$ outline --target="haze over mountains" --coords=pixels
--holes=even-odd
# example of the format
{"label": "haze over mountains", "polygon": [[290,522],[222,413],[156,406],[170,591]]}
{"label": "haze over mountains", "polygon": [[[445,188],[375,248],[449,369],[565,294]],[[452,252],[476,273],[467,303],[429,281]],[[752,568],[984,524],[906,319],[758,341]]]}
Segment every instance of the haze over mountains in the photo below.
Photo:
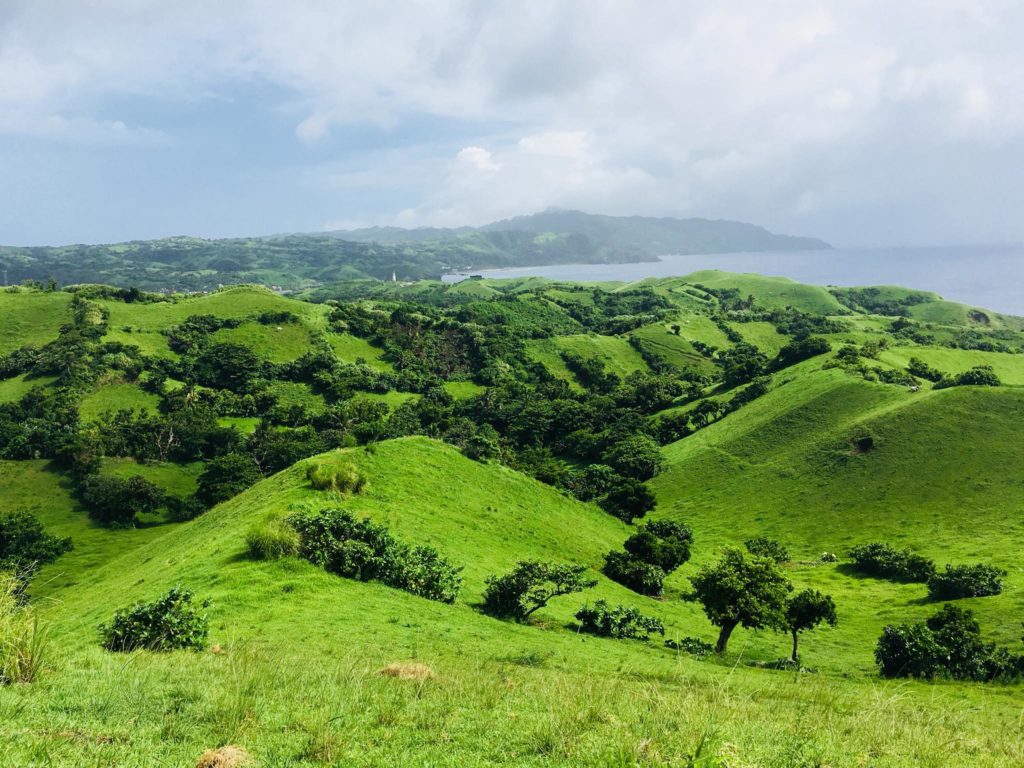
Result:
{"label": "haze over mountains", "polygon": [[403,279],[436,278],[448,271],[564,263],[612,263],[654,261],[660,255],[829,249],[829,245],[819,239],[776,234],[753,224],[724,220],[605,216],[567,210],[550,209],[541,213],[502,220],[480,227],[402,229],[394,227],[375,227],[356,230],[208,240],[199,238],[177,237],[104,245],[74,245],[51,247],[0,247],[0,263],[10,283],[54,278],[61,284],[101,281],[115,285],[155,289],[206,290],[222,284],[251,282],[297,289],[352,278]]}

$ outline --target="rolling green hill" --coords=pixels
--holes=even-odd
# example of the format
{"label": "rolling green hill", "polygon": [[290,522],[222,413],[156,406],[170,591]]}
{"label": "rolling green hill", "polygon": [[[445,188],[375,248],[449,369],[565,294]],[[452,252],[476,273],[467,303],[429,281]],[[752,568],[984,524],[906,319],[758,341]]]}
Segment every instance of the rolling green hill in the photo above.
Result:
{"label": "rolling green hill", "polygon": [[738,222],[689,219],[596,216],[576,211],[547,211],[477,228],[403,230],[385,227],[317,234],[295,234],[212,240],[190,237],[178,237],[104,245],[72,245],[56,247],[0,247],[0,262],[12,281],[55,279],[62,284],[102,282],[123,287],[135,286],[143,289],[210,290],[224,284],[255,283],[299,289],[326,283],[364,278],[412,280],[437,277],[446,271],[562,263],[608,263],[652,260],[665,253],[715,253],[745,251],[828,249],[821,240],[772,234],[763,228]]}
{"label": "rolling green hill", "polygon": [[[11,331],[0,360],[0,512],[28,510],[52,534],[70,537],[75,547],[33,577],[29,603],[47,629],[45,665],[35,682],[0,686],[0,765],[193,765],[204,748],[242,744],[258,766],[872,766],[1019,765],[1024,759],[1019,682],[884,680],[871,654],[885,625],[924,620],[937,610],[924,585],[868,577],[853,570],[849,549],[872,540],[910,547],[938,564],[990,563],[1007,571],[1000,595],[953,601],[976,612],[984,638],[1020,655],[1024,576],[1018,562],[1024,477],[1024,335],[1015,319],[946,304],[934,295],[890,288],[836,292],[775,278],[704,271],[687,277],[608,285],[476,279],[460,285],[353,283],[300,300],[248,285],[196,296],[131,294],[93,287],[74,292],[19,289],[0,292],[0,326]],[[603,599],[660,619],[670,640],[714,640],[717,632],[692,594],[691,577],[730,546],[768,536],[790,549],[781,570],[796,588],[819,589],[834,599],[840,623],[803,635],[800,671],[770,668],[790,647],[782,632],[738,629],[722,657],[672,650],[658,634],[646,641],[602,638],[584,633],[573,615],[583,603]],[[262,562],[249,557],[245,536],[270,517],[334,507],[373,519],[410,546],[430,546],[464,570],[461,591],[452,605],[330,574],[297,557]],[[603,559],[638,529],[613,515],[595,475],[618,487],[642,479],[657,503],[646,519],[683,522],[693,530],[692,559],[666,578],[663,594],[651,597],[630,590],[602,574]],[[121,607],[158,597],[178,584],[209,600],[210,640],[201,652],[114,654],[101,649],[97,627]],[[598,586],[553,600],[525,623],[494,619],[480,610],[487,579],[526,559],[582,564]],[[89,486],[136,477],[151,484],[155,502],[115,526],[106,525]],[[311,466],[350,467],[367,482],[355,496],[314,489],[306,475]],[[224,465],[245,468],[218,501],[199,498]],[[661,464],[649,470],[634,454],[647,451]],[[968,381],[956,377],[978,366],[992,366]]]}

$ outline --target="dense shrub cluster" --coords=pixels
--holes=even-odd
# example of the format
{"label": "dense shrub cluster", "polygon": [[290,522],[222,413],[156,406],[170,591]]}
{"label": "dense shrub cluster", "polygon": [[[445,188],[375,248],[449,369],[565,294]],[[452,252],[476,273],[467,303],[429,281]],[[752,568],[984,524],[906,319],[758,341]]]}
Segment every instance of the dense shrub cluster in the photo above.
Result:
{"label": "dense shrub cluster", "polygon": [[944,377],[935,383],[935,389],[947,388],[957,386],[1000,386],[1002,382],[989,364],[972,368],[953,377]]}
{"label": "dense shrub cluster", "polygon": [[653,633],[664,635],[664,626],[660,620],[645,615],[635,608],[620,605],[612,607],[605,600],[598,600],[592,605],[584,605],[576,612],[575,617],[580,623],[581,630],[595,635],[620,639],[638,639],[645,640]]}
{"label": "dense shrub cluster", "polygon": [[984,681],[1015,678],[1024,673],[1024,657],[1012,654],[1006,649],[982,641],[980,626],[972,612],[948,603],[924,623],[889,625],[885,627],[875,649],[875,659],[884,677],[903,677],[930,678],[941,676],[957,679]]}
{"label": "dense shrub cluster", "polygon": [[897,549],[888,544],[876,542],[857,546],[849,552],[857,570],[872,575],[907,582],[927,582],[936,572],[934,562],[907,549]]}
{"label": "dense shrub cluster", "polygon": [[149,603],[137,603],[129,608],[117,611],[110,623],[99,626],[103,647],[110,651],[127,652],[138,650],[167,651],[178,649],[199,650],[205,648],[209,627],[208,619],[203,610],[209,606],[208,600],[196,605],[191,591],[176,586],[156,601]]}
{"label": "dense shrub cluster", "polygon": [[947,600],[998,595],[1002,592],[1002,578],[1007,575],[1005,570],[986,564],[963,565],[955,566],[947,564],[944,571],[937,572],[928,579],[927,585],[930,598],[934,600]]}
{"label": "dense shrub cluster", "polygon": [[375,580],[429,599],[452,604],[456,600],[462,581],[461,568],[453,565],[432,548],[424,546],[411,547],[395,539],[384,526],[374,524],[368,519],[359,520],[343,509],[328,509],[317,513],[297,513],[289,517],[287,522],[297,531],[300,540],[299,554],[314,564],[340,576],[364,581]]}

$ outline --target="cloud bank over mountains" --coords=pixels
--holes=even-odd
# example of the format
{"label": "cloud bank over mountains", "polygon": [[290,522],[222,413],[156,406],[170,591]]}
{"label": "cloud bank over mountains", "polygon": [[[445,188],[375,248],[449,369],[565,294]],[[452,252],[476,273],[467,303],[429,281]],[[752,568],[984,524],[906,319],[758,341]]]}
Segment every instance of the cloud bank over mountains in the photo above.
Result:
{"label": "cloud bank over mountains", "polygon": [[9,180],[0,196],[0,240],[15,243],[115,240],[186,232],[214,236],[380,224],[467,225],[555,206],[618,214],[729,217],[845,244],[901,244],[1024,240],[1024,187],[1018,180],[1024,161],[1024,6],[1016,2],[950,0],[842,3],[636,2],[201,2],[12,0],[0,7],[0,161]]}

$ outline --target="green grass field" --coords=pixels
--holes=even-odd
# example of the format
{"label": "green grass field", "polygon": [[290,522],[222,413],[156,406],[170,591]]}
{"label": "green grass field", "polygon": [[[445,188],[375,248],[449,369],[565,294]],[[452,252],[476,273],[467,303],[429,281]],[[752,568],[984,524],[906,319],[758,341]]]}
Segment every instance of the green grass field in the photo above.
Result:
{"label": "green grass field", "polygon": [[[802,676],[750,669],[742,663],[765,645],[780,653],[786,638],[744,632],[726,663],[693,660],[647,642],[602,640],[578,635],[564,626],[580,601],[601,597],[633,603],[668,620],[671,632],[709,633],[707,622],[673,593],[663,602],[640,597],[604,580],[592,594],[559,598],[529,627],[497,621],[475,611],[484,577],[528,556],[597,563],[628,534],[626,527],[598,510],[499,466],[477,464],[432,441],[413,437],[319,459],[355,462],[369,479],[367,491],[344,505],[386,523],[405,540],[432,544],[466,568],[463,596],[454,607],[434,603],[384,587],[339,579],[300,561],[252,562],[244,556],[244,530],[272,510],[338,504],[329,493],[311,491],[299,464],[188,524],[93,535],[69,501],[47,515],[47,523],[83,544],[41,575],[37,589],[58,648],[51,673],[31,686],[0,689],[0,749],[8,763],[189,764],[205,747],[241,742],[265,765],[550,765],[669,765],[688,760],[698,749],[723,765],[946,765],[951,758],[975,765],[1010,765],[1022,757],[1016,688],[881,682],[843,669]],[[211,599],[212,637],[221,653],[114,656],[98,649],[94,627],[120,605],[157,594],[179,582]],[[844,624],[856,624],[854,607],[840,600],[846,623],[805,639],[806,652],[817,664],[845,647]],[[377,671],[391,662],[428,664],[436,678],[409,682],[382,677]],[[814,572],[799,580],[839,584],[841,577]],[[712,545],[698,523],[702,555]],[[28,474],[21,481],[22,490],[40,477]],[[872,600],[882,586],[867,585]]]}
{"label": "green grass field", "polygon": [[[1024,570],[1019,563],[1024,524],[1024,355],[941,347],[962,325],[935,325],[936,346],[922,346],[888,335],[892,317],[846,313],[829,291],[776,278],[708,272],[642,283],[677,303],[662,320],[632,330],[668,360],[716,376],[719,368],[694,350],[694,340],[726,349],[731,343],[706,313],[715,303],[691,284],[751,293],[762,307],[793,306],[842,318],[850,330],[827,336],[832,345],[886,339],[889,346],[865,365],[902,368],[915,356],[951,375],[977,365],[992,365],[1003,386],[937,389],[880,383],[829,364],[834,352],[773,372],[768,392],[704,429],[662,448],[663,470],[648,484],[659,502],[651,517],[686,522],[694,531],[693,559],[668,577],[662,598],[641,597],[600,574],[603,557],[636,530],[598,508],[495,461],[474,462],[450,445],[422,436],[392,439],[306,458],[185,523],[170,522],[161,510],[134,529],[106,529],[91,522],[57,459],[0,460],[0,511],[28,509],[54,534],[71,537],[75,548],[39,573],[29,591],[47,630],[46,669],[32,684],[0,685],[0,766],[193,766],[203,749],[238,743],[251,753],[255,768],[311,768],[315,766],[717,768],[876,768],[1024,765],[1022,685],[884,680],[871,653],[885,624],[922,620],[935,611],[924,586],[863,577],[849,568],[849,548],[875,539],[913,548],[939,564],[989,562],[1008,570],[1002,595],[957,601],[976,612],[986,639],[1022,653]],[[700,658],[667,649],[659,636],[647,642],[603,639],[580,633],[573,616],[581,604],[602,598],[662,619],[669,637],[714,640],[717,631],[691,596],[690,577],[729,547],[761,534],[783,542],[793,557],[783,570],[797,588],[818,588],[835,598],[840,624],[806,633],[801,640],[803,674],[753,667],[789,655],[790,639],[779,632],[737,629],[725,656]],[[465,570],[460,598],[449,606],[383,586],[338,578],[298,558],[256,562],[247,556],[245,533],[269,516],[334,506],[370,517],[410,545],[431,545]],[[246,286],[154,305],[102,301],[112,316],[106,340],[138,341],[148,354],[173,356],[161,331],[197,313],[244,319],[242,327],[216,334],[277,361],[297,359],[321,333],[340,360],[394,370],[367,340],[327,330],[328,308]],[[100,648],[97,627],[121,607],[157,597],[178,584],[210,600],[210,649],[200,652],[111,654]],[[486,581],[524,558],[582,563],[599,584],[589,592],[556,598],[524,625],[488,617],[479,610]],[[620,377],[648,367],[626,337],[577,333],[549,336],[525,339],[528,355],[586,396],[558,352],[597,358]],[[0,293],[0,325],[10,316],[18,344],[52,341],[62,294]],[[109,372],[81,384],[79,414],[86,431],[101,414],[122,409],[155,411],[159,398]],[[122,478],[139,474],[178,497],[194,492],[203,463],[149,463],[106,455],[99,471]],[[472,281],[464,291],[480,299],[507,289],[550,312],[559,300],[595,304],[591,291],[575,292],[546,280]],[[313,490],[305,471],[310,464],[353,465],[368,483],[360,495]],[[788,340],[769,323],[733,323],[733,328],[770,357]],[[269,387],[282,403],[326,407],[308,383],[274,380]],[[17,401],[35,384],[51,386],[53,378],[0,380],[0,403]],[[936,300],[923,304],[942,323],[972,322],[969,311]],[[380,674],[387,665],[414,663],[429,667],[433,676],[404,680]],[[458,401],[485,391],[474,381],[448,380],[443,387]],[[266,310],[294,312],[300,322],[263,326],[251,319]],[[419,393],[354,394],[395,408]],[[220,416],[218,422],[250,435],[260,418]],[[641,417],[656,420],[693,409],[693,402]],[[441,296],[434,283],[396,291]],[[735,394],[711,383],[705,392],[722,401]],[[992,315],[990,323],[1012,330],[1015,320]],[[822,552],[836,553],[840,563],[821,563]]]}
{"label": "green grass field", "polygon": [[6,289],[0,296],[0,305],[3,309],[2,321],[4,333],[0,335],[0,356],[5,354],[24,345],[41,345],[56,336],[60,326],[71,319],[69,293],[47,293],[23,291],[18,289]]}
{"label": "green grass field", "polygon": [[144,410],[155,412],[159,401],[157,396],[142,389],[137,384],[121,382],[103,384],[83,397],[79,405],[79,411],[83,420],[93,420],[104,414],[121,410],[130,410],[138,412]]}

